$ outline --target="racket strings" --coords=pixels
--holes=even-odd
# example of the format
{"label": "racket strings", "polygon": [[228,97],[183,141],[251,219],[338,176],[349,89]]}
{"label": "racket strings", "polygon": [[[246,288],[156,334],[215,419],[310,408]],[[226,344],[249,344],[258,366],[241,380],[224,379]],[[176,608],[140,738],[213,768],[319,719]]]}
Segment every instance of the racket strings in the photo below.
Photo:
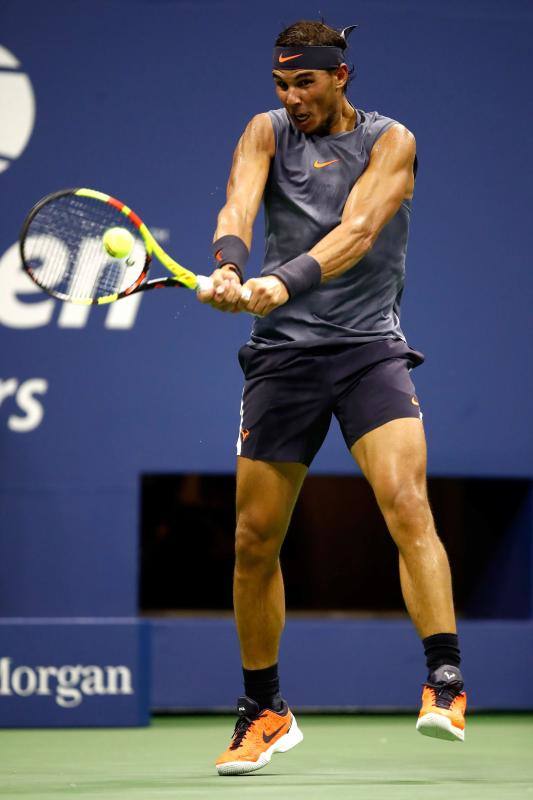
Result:
{"label": "racket strings", "polygon": [[[134,283],[143,271],[146,261],[146,251],[144,242],[135,225],[117,209],[96,199],[69,194],[54,198],[39,209],[30,222],[23,241],[23,256],[26,267],[30,269],[38,283],[44,288],[63,299],[94,300],[123,291]],[[126,228],[133,236],[133,248],[126,258],[116,259],[110,256],[104,248],[102,238],[105,232],[112,227]]]}

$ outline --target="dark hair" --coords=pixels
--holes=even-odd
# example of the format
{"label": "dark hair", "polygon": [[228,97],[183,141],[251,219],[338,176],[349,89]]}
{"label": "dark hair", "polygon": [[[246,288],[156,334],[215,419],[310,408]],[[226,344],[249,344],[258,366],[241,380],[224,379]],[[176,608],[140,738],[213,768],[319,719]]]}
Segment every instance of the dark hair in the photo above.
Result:
{"label": "dark hair", "polygon": [[[340,31],[327,25],[324,21],[300,20],[287,27],[279,33],[275,42],[275,46],[283,47],[294,46],[333,46],[341,48],[344,51],[347,47],[347,43]],[[353,65],[350,65],[348,82],[344,88],[352,81],[355,76],[355,69]],[[335,70],[326,70],[332,74]]]}

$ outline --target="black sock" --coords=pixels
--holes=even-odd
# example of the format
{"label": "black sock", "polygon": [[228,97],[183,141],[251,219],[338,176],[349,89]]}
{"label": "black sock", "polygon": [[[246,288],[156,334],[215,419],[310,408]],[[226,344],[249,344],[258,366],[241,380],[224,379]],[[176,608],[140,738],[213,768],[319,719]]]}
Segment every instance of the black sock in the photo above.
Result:
{"label": "black sock", "polygon": [[459,667],[461,662],[460,650],[458,642],[458,635],[450,633],[439,633],[427,637],[422,640],[425,653],[427,666],[430,674],[440,666],[444,664]]}
{"label": "black sock", "polygon": [[267,708],[278,711],[282,708],[282,699],[280,693],[278,670],[278,663],[264,669],[250,670],[243,668],[245,694],[257,703],[260,710]]}

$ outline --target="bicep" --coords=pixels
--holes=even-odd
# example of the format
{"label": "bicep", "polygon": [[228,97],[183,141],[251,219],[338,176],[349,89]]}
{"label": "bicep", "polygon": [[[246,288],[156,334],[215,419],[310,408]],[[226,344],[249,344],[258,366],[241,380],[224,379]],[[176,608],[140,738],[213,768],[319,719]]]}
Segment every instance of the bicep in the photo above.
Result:
{"label": "bicep", "polygon": [[250,121],[238,143],[233,156],[233,161],[227,187],[227,204],[233,207],[252,224],[259,208],[268,176],[271,160],[274,154],[275,145],[273,128],[268,114],[259,114]]}
{"label": "bicep", "polygon": [[416,143],[413,134],[402,125],[396,124],[387,130],[377,141],[372,150],[368,167],[353,187],[343,210],[342,222],[353,222],[369,229],[373,237],[377,236],[386,223],[391,219],[398,210],[403,200],[412,197],[414,186],[413,166],[416,153]]}

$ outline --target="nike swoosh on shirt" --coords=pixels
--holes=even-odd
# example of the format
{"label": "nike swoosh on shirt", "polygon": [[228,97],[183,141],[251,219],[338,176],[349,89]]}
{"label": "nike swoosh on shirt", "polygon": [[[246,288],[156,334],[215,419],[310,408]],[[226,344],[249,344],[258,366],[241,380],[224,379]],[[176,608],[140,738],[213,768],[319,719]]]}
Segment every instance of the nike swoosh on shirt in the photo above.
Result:
{"label": "nike swoosh on shirt", "polygon": [[314,161],[313,166],[318,169],[325,167],[339,161],[339,159],[335,159],[328,161],[324,162],[320,162],[317,160]]}
{"label": "nike swoosh on shirt", "polygon": [[284,723],[275,731],[271,734],[267,736],[265,732],[263,732],[263,742],[268,743],[285,727],[285,723]]}
{"label": "nike swoosh on shirt", "polygon": [[294,59],[299,57],[303,55],[303,53],[299,53],[294,55],[284,56],[280,53],[279,59],[279,63],[283,63]]}

